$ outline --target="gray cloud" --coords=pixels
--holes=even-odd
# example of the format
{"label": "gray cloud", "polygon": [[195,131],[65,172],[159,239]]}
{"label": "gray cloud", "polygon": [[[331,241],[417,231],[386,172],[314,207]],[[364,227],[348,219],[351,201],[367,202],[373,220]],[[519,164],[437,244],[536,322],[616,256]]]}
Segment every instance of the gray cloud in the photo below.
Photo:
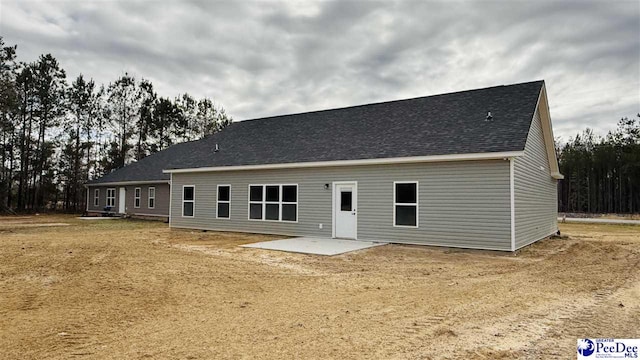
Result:
{"label": "gray cloud", "polygon": [[546,79],[556,135],[566,138],[588,126],[603,135],[623,116],[632,116],[640,110],[640,4],[636,1],[540,1],[536,2],[504,1],[451,2],[421,1],[250,2],[166,1],[4,1],[0,5],[0,32],[8,44],[17,43],[20,61],[32,61],[43,53],[53,53],[72,78],[82,73],[106,84],[126,72],[151,80],[162,96],[173,96],[186,92],[198,97],[211,97],[238,120],[285,113],[351,105],[540,79]]}

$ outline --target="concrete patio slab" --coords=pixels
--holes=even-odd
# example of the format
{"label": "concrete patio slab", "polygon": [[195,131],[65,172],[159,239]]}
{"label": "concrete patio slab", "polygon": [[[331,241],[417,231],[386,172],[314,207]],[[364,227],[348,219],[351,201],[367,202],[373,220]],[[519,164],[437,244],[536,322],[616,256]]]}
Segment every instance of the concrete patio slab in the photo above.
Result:
{"label": "concrete patio slab", "polygon": [[299,238],[294,238],[277,240],[241,245],[243,247],[282,251],[300,253],[331,256],[383,245],[387,243],[364,241],[339,239],[325,238],[297,237]]}

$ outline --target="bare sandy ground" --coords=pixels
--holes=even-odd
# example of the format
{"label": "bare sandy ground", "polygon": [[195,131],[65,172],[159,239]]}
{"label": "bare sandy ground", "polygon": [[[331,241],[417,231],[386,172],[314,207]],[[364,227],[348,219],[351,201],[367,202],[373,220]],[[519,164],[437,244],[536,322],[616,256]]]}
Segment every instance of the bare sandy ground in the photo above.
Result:
{"label": "bare sandy ground", "polygon": [[[241,248],[236,245],[275,238],[271,236],[175,230],[156,222],[126,221],[86,222],[66,216],[41,216],[35,219],[1,218],[2,223],[15,222],[0,229],[0,347],[3,358],[50,359],[86,358],[135,359],[290,358],[473,359],[575,359],[576,338],[588,337],[640,338],[640,229],[636,226],[562,224],[561,229],[568,239],[550,239],[535,244],[515,254],[411,246],[389,245],[333,257],[325,257]],[[24,224],[69,223],[63,227],[20,227]]]}

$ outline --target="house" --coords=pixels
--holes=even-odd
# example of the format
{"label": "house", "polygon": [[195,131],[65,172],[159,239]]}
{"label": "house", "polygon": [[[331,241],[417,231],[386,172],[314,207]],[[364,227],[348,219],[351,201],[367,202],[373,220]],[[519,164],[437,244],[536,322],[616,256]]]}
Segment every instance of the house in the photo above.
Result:
{"label": "house", "polygon": [[[171,228],[182,228],[387,241],[388,242],[513,251],[557,232],[557,180],[563,176],[559,173],[544,81],[525,83],[402,100],[244,121],[232,124],[223,131],[195,142],[183,144],[171,151],[164,173],[169,179],[154,173],[153,180],[161,181],[164,190],[171,184],[169,215]],[[145,189],[148,183],[141,178],[131,185],[116,175],[110,180],[112,192],[123,186],[125,194],[137,187]],[[124,211],[135,206],[127,197]],[[111,203],[118,209],[119,203],[113,199]],[[102,184],[99,191],[110,191]],[[99,209],[104,202],[96,200]]]}
{"label": "house", "polygon": [[168,220],[169,216],[170,175],[162,172],[186,143],[173,146],[109,173],[100,178],[90,181],[86,184],[87,196],[86,212],[90,215],[128,215],[141,218],[151,218],[161,220]]}

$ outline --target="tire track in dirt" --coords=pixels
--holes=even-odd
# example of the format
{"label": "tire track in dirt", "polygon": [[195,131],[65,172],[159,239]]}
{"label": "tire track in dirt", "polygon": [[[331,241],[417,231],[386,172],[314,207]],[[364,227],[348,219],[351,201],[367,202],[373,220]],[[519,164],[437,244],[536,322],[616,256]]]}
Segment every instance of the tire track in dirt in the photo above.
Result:
{"label": "tire track in dirt", "polygon": [[25,311],[35,310],[35,309],[39,308],[38,300],[38,296],[37,294],[29,293],[25,293],[22,297],[22,298],[19,305],[18,306],[18,310]]}
{"label": "tire track in dirt", "polygon": [[[638,283],[640,277],[637,273],[629,272],[626,279],[617,279],[623,281],[616,286],[599,289],[588,295],[570,295],[531,310],[507,317],[478,328],[477,331],[486,334],[491,334],[504,340],[492,342],[490,338],[485,336],[484,341],[475,344],[467,343],[467,348],[477,346],[477,350],[466,351],[464,355],[474,355],[491,350],[500,352],[507,357],[513,356],[525,359],[563,359],[573,355],[573,351],[566,353],[567,346],[572,350],[576,340],[582,337],[595,335],[589,333],[589,329],[596,327],[595,323],[605,320],[601,312],[603,308],[607,308],[606,304],[628,292],[633,285]],[[557,346],[561,336],[565,337],[570,336],[570,344],[563,347]],[[635,270],[640,268],[640,261],[636,261],[629,266]],[[601,326],[598,328],[612,328],[609,326]],[[599,334],[604,337],[613,335]],[[485,344],[491,344],[490,348]]]}
{"label": "tire track in dirt", "polygon": [[58,354],[62,357],[66,358],[70,356],[75,357],[79,357],[95,355],[109,342],[102,338],[110,332],[102,332],[99,334],[91,330],[91,324],[75,320],[62,327],[62,330],[51,333],[43,340],[50,344],[47,350],[48,354]]}
{"label": "tire track in dirt", "polygon": [[[597,291],[592,297],[592,302],[587,306],[580,308],[561,317],[551,325],[548,332],[549,336],[537,338],[530,347],[535,350],[526,355],[525,359],[563,359],[574,354],[577,339],[582,338],[604,337],[623,338],[636,338],[640,336],[640,330],[637,326],[640,315],[640,307],[637,303],[633,303],[632,299],[637,300],[640,293],[640,275],[629,277],[623,285],[616,289],[605,289]],[[625,327],[621,324],[628,323],[628,316],[634,316],[635,313],[636,322],[631,321],[633,328]],[[561,348],[573,350],[569,353],[556,351],[559,347],[559,343],[566,344]],[[594,329],[609,329],[609,333],[594,333]],[[626,310],[624,306],[635,306],[633,309]],[[640,261],[634,265],[636,269],[640,266]]]}
{"label": "tire track in dirt", "polygon": [[[235,261],[241,260],[247,262],[255,263],[285,270],[307,276],[324,276],[328,274],[309,267],[294,263],[289,259],[285,259],[280,257],[262,253],[256,256],[256,252],[262,252],[265,250],[254,250],[229,251],[217,249],[202,245],[173,244],[172,247],[183,251],[194,252],[200,252],[204,254],[221,257]],[[244,251],[251,252],[247,255],[243,254]]]}

